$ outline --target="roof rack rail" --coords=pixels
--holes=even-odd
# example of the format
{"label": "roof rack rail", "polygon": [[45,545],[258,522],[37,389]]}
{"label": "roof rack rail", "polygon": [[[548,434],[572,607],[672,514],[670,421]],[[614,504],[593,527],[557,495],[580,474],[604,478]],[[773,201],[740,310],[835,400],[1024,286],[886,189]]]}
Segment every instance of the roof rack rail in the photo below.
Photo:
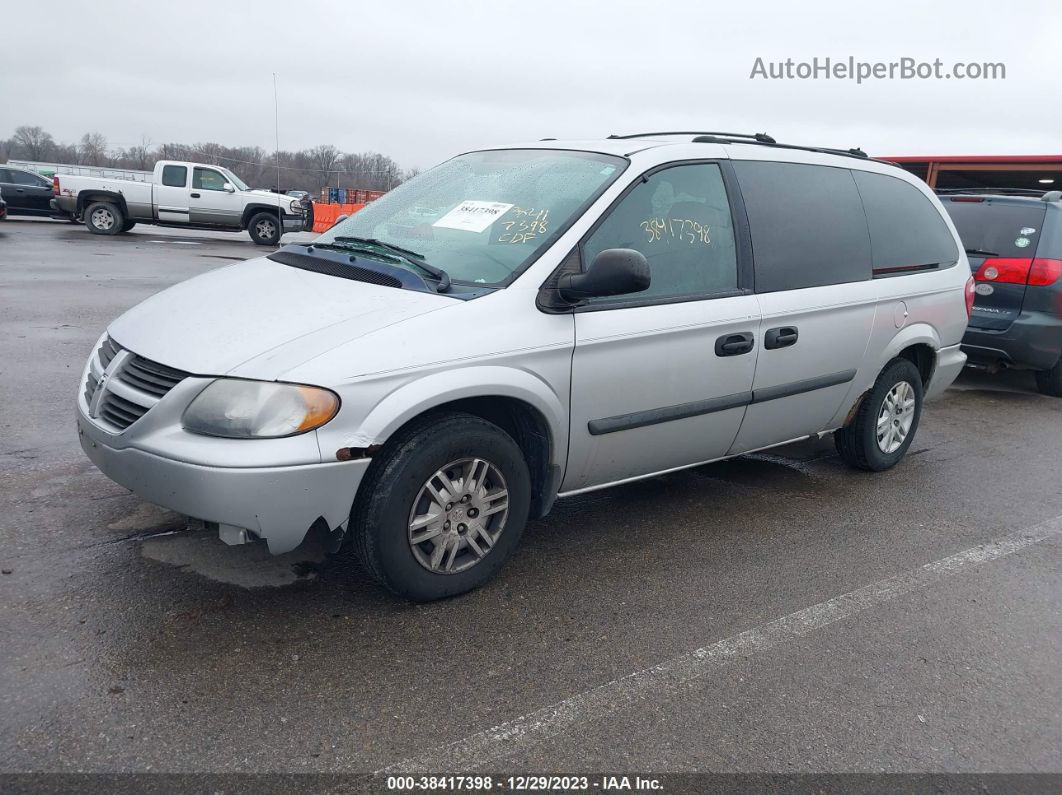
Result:
{"label": "roof rack rail", "polygon": [[867,160],[870,159],[891,165],[898,165],[889,161],[869,157],[866,152],[857,147],[846,149],[807,146],[779,143],[771,136],[765,133],[746,134],[718,132],[677,131],[667,132],[643,133],[628,135],[610,135],[609,139],[626,139],[670,135],[694,135],[693,143],[749,144],[830,154]]}
{"label": "roof rack rail", "polygon": [[617,135],[613,134],[608,136],[609,139],[629,139],[662,136],[675,135],[714,136],[732,139],[751,139],[760,143],[775,144],[776,140],[766,133],[756,133],[750,134],[722,132],[687,131],[661,131],[657,132],[651,132]]}
{"label": "roof rack rail", "polygon": [[[797,150],[836,155],[861,159],[870,159],[866,152],[857,147],[846,149],[807,146],[772,142],[737,140],[719,137],[702,136],[694,139],[694,142],[703,143],[720,143],[729,144],[738,143],[757,144],[771,147]],[[876,160],[879,162],[896,165],[890,161]]]}
{"label": "roof rack rail", "polygon": [[1040,189],[1009,187],[969,187],[967,188],[939,188],[934,191],[939,195],[991,195],[1020,196],[1043,199],[1045,201],[1055,201],[1060,200],[1054,196],[1062,196],[1062,192],[1056,190],[1045,192]]}

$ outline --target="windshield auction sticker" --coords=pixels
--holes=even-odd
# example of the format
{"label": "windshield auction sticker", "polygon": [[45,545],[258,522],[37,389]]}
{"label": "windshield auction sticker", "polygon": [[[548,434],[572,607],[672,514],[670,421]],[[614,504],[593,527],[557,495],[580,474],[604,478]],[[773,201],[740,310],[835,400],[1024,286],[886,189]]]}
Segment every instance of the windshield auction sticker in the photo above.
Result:
{"label": "windshield auction sticker", "polygon": [[473,200],[465,200],[456,207],[433,223],[432,226],[480,233],[487,229],[492,223],[506,213],[514,204]]}

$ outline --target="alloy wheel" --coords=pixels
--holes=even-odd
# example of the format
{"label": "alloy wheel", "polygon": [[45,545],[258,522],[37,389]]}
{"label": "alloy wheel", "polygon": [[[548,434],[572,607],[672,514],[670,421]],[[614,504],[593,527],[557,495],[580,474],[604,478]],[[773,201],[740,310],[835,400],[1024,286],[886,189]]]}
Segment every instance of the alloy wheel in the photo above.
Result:
{"label": "alloy wheel", "polygon": [[508,492],[504,477],[498,468],[488,461],[478,458],[465,458],[450,463],[436,471],[419,490],[409,516],[408,527],[408,540],[414,556],[423,567],[436,574],[454,574],[478,564],[496,544],[505,527],[509,504]]}
{"label": "alloy wheel", "polygon": [[92,212],[91,219],[92,225],[96,228],[102,230],[109,230],[114,226],[115,220],[113,214],[108,210],[103,208],[99,208]]}
{"label": "alloy wheel", "polygon": [[916,401],[914,388],[906,381],[900,381],[886,395],[880,409],[876,426],[876,438],[879,449],[886,454],[892,454],[903,445],[913,425]]}

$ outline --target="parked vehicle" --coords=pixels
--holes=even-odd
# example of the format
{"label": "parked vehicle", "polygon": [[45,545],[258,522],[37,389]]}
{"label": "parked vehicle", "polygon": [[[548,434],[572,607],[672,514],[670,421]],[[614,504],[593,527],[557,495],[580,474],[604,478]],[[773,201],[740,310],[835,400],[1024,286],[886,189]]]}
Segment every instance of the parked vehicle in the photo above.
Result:
{"label": "parked vehicle", "polygon": [[259,245],[277,245],[284,231],[301,231],[303,220],[298,200],[268,191],[251,189],[230,171],[219,166],[179,161],[159,161],[149,182],[60,174],[53,178],[54,208],[67,215],[82,220],[91,233],[113,235],[129,230],[138,223],[199,229],[230,230],[247,230],[252,240]]}
{"label": "parked vehicle", "polygon": [[7,217],[7,207],[6,202],[3,197],[2,189],[0,189],[0,220],[5,220]]}
{"label": "parked vehicle", "polygon": [[0,189],[3,193],[8,206],[8,212],[13,215],[50,216],[54,214],[50,206],[53,193],[52,181],[47,178],[28,170],[0,164]]}
{"label": "parked vehicle", "polygon": [[149,500],[216,524],[228,544],[264,539],[275,554],[294,549],[312,527],[350,540],[371,575],[393,592],[417,601],[468,591],[492,577],[512,552],[529,517],[543,517],[558,497],[604,488],[833,431],[842,460],[862,470],[887,470],[905,455],[917,429],[924,399],[945,390],[966,362],[959,346],[972,302],[972,279],[957,236],[933,193],[921,181],[890,164],[843,152],[783,146],[764,136],[658,134],[587,142],[547,142],[465,153],[398,187],[315,240],[200,276],[151,297],[112,323],[86,363],[77,411],[83,449],[104,473]]}
{"label": "parked vehicle", "polygon": [[954,194],[940,197],[962,238],[976,282],[976,296],[969,327],[963,339],[963,349],[969,357],[969,364],[992,371],[1003,368],[1034,369],[1040,392],[1062,398],[1062,192],[1013,191],[1008,195],[994,191]]}

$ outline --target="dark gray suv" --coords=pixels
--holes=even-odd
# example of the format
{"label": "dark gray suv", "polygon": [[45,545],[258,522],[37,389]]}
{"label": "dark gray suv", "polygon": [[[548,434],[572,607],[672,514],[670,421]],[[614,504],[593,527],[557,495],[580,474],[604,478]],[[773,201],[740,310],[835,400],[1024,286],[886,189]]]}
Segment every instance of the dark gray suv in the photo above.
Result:
{"label": "dark gray suv", "polygon": [[1040,392],[1062,398],[1062,220],[1062,192],[1037,193],[1018,191],[996,194],[968,193],[939,196],[964,244],[976,282],[976,295],[968,329],[964,335],[962,348],[967,354],[969,364],[995,371],[1002,368],[1034,369]]}

